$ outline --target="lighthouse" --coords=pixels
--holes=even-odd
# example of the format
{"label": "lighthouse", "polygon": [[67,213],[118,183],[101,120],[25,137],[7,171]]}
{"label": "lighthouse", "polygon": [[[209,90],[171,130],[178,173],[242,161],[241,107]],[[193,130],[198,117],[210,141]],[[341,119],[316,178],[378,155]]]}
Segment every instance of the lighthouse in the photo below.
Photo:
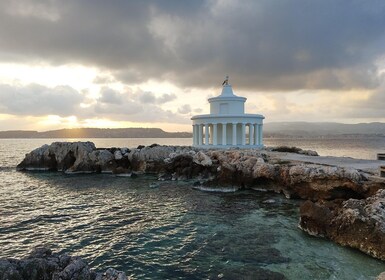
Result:
{"label": "lighthouse", "polygon": [[228,75],[222,85],[222,90],[221,95],[207,99],[210,104],[210,114],[196,115],[191,118],[193,125],[193,146],[204,148],[227,148],[231,147],[248,148],[259,148],[263,147],[263,122],[264,116],[259,114],[246,114],[244,107],[247,98],[235,95],[229,82]]}

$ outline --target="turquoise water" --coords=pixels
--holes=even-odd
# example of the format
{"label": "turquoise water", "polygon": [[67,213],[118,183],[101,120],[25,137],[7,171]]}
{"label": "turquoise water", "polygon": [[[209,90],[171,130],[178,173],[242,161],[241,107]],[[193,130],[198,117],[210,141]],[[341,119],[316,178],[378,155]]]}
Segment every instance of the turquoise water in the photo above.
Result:
{"label": "turquoise water", "polygon": [[[191,186],[191,182],[164,182],[158,187],[151,187],[154,177],[142,176],[136,179],[109,175],[89,175],[67,176],[60,173],[17,173],[14,168],[23,155],[34,147],[52,141],[40,140],[0,140],[0,257],[21,257],[28,253],[35,245],[48,244],[52,249],[78,255],[86,258],[95,269],[105,269],[110,266],[124,271],[135,279],[354,279],[372,279],[385,269],[385,264],[356,251],[338,246],[328,241],[306,235],[297,228],[299,200],[287,200],[284,196],[269,193],[248,191],[233,193],[207,193],[195,190]],[[99,141],[105,146],[124,146],[115,139]]]}

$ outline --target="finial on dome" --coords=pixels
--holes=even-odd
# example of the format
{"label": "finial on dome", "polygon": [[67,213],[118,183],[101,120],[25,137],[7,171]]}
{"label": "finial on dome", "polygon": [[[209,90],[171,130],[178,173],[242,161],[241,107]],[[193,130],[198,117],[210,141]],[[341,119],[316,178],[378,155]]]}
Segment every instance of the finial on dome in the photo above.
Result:
{"label": "finial on dome", "polygon": [[225,78],[225,79],[222,84],[222,86],[229,85],[229,77],[228,74]]}

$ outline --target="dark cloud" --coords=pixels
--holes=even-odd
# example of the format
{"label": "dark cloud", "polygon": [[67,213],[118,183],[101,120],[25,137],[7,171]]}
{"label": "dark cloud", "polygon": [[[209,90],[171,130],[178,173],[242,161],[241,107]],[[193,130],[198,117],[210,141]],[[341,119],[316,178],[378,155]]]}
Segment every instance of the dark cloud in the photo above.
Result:
{"label": "dark cloud", "polygon": [[81,109],[80,104],[84,100],[84,96],[74,89],[68,86],[59,86],[51,88],[35,84],[31,84],[26,86],[20,86],[0,85],[0,111],[3,113],[18,115],[28,115],[32,116],[53,115],[65,116],[76,115]]}
{"label": "dark cloud", "polygon": [[340,0],[310,1],[306,0],[284,1],[261,0],[229,1],[212,0],[202,1],[181,1],[177,0],[161,1],[116,1],[112,3],[101,0],[89,1],[21,0],[17,1],[5,0],[0,3],[0,54],[4,61],[9,60],[23,62],[45,61],[54,64],[77,63],[95,66],[114,74],[116,78],[128,83],[146,81],[150,79],[168,80],[185,87],[210,87],[220,83],[225,75],[229,74],[234,86],[258,89],[281,89],[285,90],[302,88],[321,89],[374,88],[380,83],[376,78],[376,59],[384,53],[385,1]]}
{"label": "dark cloud", "polygon": [[155,97],[157,96],[152,92],[140,92],[142,93],[137,93],[139,101],[144,104],[163,104],[176,99],[176,95],[174,94],[163,94],[159,97]]}
{"label": "dark cloud", "polygon": [[123,99],[123,97],[120,93],[110,88],[106,87],[101,89],[99,101],[102,103],[113,104],[118,104],[122,103]]}

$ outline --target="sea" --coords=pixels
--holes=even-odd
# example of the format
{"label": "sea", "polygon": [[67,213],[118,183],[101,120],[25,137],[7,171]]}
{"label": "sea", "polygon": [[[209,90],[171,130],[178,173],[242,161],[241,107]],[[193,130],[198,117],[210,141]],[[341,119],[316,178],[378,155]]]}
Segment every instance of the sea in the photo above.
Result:
{"label": "sea", "polygon": [[[16,166],[28,152],[42,145],[58,141],[92,141],[99,147],[133,147],[155,143],[169,145],[191,145],[191,139],[0,139],[0,258],[18,258],[26,256],[36,246],[47,246],[56,252],[67,253],[85,258],[96,271],[103,271],[110,267],[124,271],[133,279],[372,279],[385,270],[385,263],[370,257],[356,250],[340,246],[322,238],[315,238],[304,233],[298,228],[300,200],[286,199],[283,195],[259,191],[217,192],[205,192],[194,189],[191,181],[154,183],[157,178],[147,175],[142,175],[136,178],[122,177],[107,174],[67,175],[61,173],[33,172],[17,172]],[[264,140],[266,146],[293,146],[317,151],[320,155],[375,159],[377,153],[385,152],[385,137],[360,138],[288,139],[268,138]]]}

